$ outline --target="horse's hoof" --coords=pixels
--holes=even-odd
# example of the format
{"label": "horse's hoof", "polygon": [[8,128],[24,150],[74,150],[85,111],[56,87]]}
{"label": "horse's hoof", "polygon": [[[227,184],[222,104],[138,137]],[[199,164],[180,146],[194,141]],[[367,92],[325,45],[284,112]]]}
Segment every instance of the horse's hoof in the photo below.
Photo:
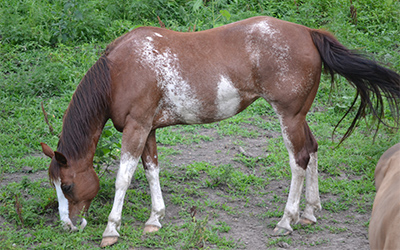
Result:
{"label": "horse's hoof", "polygon": [[114,244],[118,241],[118,237],[104,237],[102,240],[101,245],[100,243],[100,247],[103,247],[101,248],[105,247],[110,246]]}
{"label": "horse's hoof", "polygon": [[292,232],[293,231],[280,227],[277,226],[274,230],[272,236],[286,236],[291,234]]}
{"label": "horse's hoof", "polygon": [[310,220],[306,218],[301,218],[298,223],[302,226],[312,225],[316,223],[316,222]]}
{"label": "horse's hoof", "polygon": [[158,226],[152,225],[146,225],[143,231],[144,234],[149,233],[155,232],[159,231],[160,228]]}

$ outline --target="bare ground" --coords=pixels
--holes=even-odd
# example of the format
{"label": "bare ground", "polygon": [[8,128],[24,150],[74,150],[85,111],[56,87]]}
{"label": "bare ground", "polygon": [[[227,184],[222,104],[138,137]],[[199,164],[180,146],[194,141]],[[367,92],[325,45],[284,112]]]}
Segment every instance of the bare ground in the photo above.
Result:
{"label": "bare ground", "polygon": [[[265,213],[269,209],[284,208],[284,203],[277,205],[270,198],[250,194],[247,200],[237,200],[233,201],[220,195],[221,190],[207,188],[207,198],[226,204],[241,212],[234,214],[218,210],[218,220],[227,222],[231,229],[222,235],[228,239],[233,239],[239,243],[240,248],[247,249],[357,249],[369,249],[367,226],[371,211],[361,214],[356,212],[354,207],[335,213],[329,212],[323,209],[317,213],[318,221],[316,225],[304,228],[297,226],[291,235],[284,239],[271,236],[273,227],[280,218],[260,218],[260,214]],[[239,153],[244,153],[255,157],[265,155],[268,138],[280,136],[279,133],[262,132],[263,136],[254,138],[218,136],[215,131],[208,129],[201,129],[200,133],[215,138],[211,141],[201,141],[193,145],[162,146],[168,148],[172,148],[181,152],[180,154],[168,155],[168,163],[162,166],[163,162],[159,163],[161,168],[185,166],[196,161],[205,161],[214,165],[225,164],[232,164],[235,168],[239,168],[245,171],[251,171],[238,162],[233,160],[234,156]],[[166,206],[166,215],[162,222],[166,225],[171,224],[182,224],[183,220],[179,218],[178,213],[182,208],[170,202],[170,196],[172,190],[163,189]],[[0,181],[0,187],[8,183],[20,181],[24,175],[32,181],[47,178],[47,171],[40,171],[33,174],[28,166],[24,172],[4,175]],[[277,194],[285,202],[288,196],[284,191],[290,184],[289,180],[282,179],[271,181],[266,189]],[[329,194],[322,194],[321,199],[322,204],[331,199],[336,199],[335,195]],[[57,218],[49,218],[49,222],[55,223],[59,215],[53,214]],[[241,146],[234,145],[237,138],[242,142]],[[0,214],[0,225],[6,222]],[[258,129],[250,125],[246,125],[248,129]],[[206,245],[213,250],[216,246]],[[199,211],[198,218],[204,216]],[[319,178],[325,178],[323,172]],[[134,182],[130,187],[134,189]],[[259,206],[262,202],[266,206]],[[134,248],[138,249],[148,249],[146,248]],[[113,167],[117,167],[117,163]]]}
{"label": "bare ground", "polygon": [[[208,198],[215,199],[234,207],[243,212],[238,215],[233,215],[219,211],[218,220],[227,222],[231,226],[231,230],[227,233],[226,237],[240,240],[244,245],[244,249],[267,249],[271,248],[294,249],[369,249],[367,226],[371,211],[361,214],[354,211],[355,207],[348,210],[333,214],[323,209],[316,214],[318,219],[317,225],[304,229],[300,228],[287,237],[291,239],[291,244],[277,240],[276,244],[267,243],[277,238],[272,236],[273,228],[269,224],[273,225],[281,218],[270,218],[260,219],[259,215],[276,206],[268,197],[253,196],[248,198],[250,202],[238,201],[231,202],[216,194],[218,190],[209,189]],[[245,144],[239,147],[232,142],[239,139],[235,137],[221,137],[209,142],[202,142],[191,147],[181,145],[172,147],[183,152],[179,155],[169,156],[174,165],[187,165],[200,159],[215,165],[231,163],[235,168],[240,168],[244,171],[250,171],[239,163],[233,160],[235,154],[244,153],[257,157],[267,155],[266,148],[269,138],[281,135],[277,133],[264,133],[264,135],[256,138],[239,138]],[[286,202],[287,195],[284,191],[290,184],[290,180],[277,180],[271,182],[267,189],[277,194]],[[174,222],[173,218],[177,209],[172,204],[167,206],[167,213],[164,222],[179,223],[179,220]],[[336,199],[335,195],[321,194],[321,204],[331,199]],[[204,130],[201,134],[211,133],[210,136],[217,136],[208,130]],[[267,203],[265,207],[258,206],[263,202]],[[245,125],[250,129],[257,129],[250,125]],[[320,172],[320,178],[324,178],[324,174]],[[284,204],[280,207],[283,211]]]}

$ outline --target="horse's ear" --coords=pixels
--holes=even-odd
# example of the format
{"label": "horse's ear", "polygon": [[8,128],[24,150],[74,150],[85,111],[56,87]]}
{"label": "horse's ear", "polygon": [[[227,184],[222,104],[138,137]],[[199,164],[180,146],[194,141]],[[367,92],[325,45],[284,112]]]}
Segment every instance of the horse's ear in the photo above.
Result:
{"label": "horse's ear", "polygon": [[55,157],[53,156],[55,155],[53,150],[46,144],[42,142],[39,144],[41,144],[43,153],[47,156],[51,158]]}
{"label": "horse's ear", "polygon": [[55,154],[55,158],[60,165],[63,166],[67,166],[67,160],[65,156],[61,153],[57,151],[55,151],[54,154]]}

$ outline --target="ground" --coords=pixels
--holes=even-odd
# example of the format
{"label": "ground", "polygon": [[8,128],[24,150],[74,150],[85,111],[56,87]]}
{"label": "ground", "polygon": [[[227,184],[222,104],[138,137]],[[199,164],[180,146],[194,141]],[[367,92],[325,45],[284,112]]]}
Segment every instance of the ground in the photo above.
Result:
{"label": "ground", "polygon": [[[251,190],[244,195],[231,195],[229,182],[214,186],[198,185],[195,191],[189,191],[195,203],[200,204],[208,202],[216,205],[207,205],[196,209],[196,219],[200,221],[208,215],[207,220],[208,225],[226,225],[230,228],[225,232],[220,232],[220,236],[236,241],[236,248],[250,249],[369,249],[367,227],[371,211],[358,212],[356,206],[333,213],[324,209],[316,214],[318,221],[316,225],[304,227],[295,224],[293,234],[285,237],[272,237],[272,230],[282,214],[287,197],[287,191],[290,182],[288,178],[271,178],[267,186],[255,191]],[[246,124],[243,128],[249,131],[258,130],[262,136],[219,136],[216,129],[200,128],[194,132],[213,140],[199,140],[193,144],[159,145],[160,166],[162,170],[177,176],[184,176],[188,165],[200,161],[215,166],[230,164],[236,170],[240,169],[242,173],[257,176],[264,176],[259,168],[249,168],[237,160],[237,154],[251,158],[264,157],[268,154],[266,145],[269,138],[277,138],[281,135],[277,132],[265,132],[251,124]],[[207,175],[201,170],[197,177],[188,182],[183,182],[178,187],[176,183],[169,185],[162,183],[162,187],[166,206],[166,215],[162,222],[164,226],[163,230],[172,225],[182,225],[184,221],[180,215],[181,210],[190,209],[187,204],[182,205],[174,202],[176,195],[188,195],[186,188],[190,189],[190,183],[203,182]],[[18,182],[27,174],[32,181],[47,178],[47,171],[34,172],[27,166],[22,173],[4,175],[0,182],[1,186],[14,181]],[[330,193],[322,193],[321,198],[322,204],[338,198],[338,196]],[[112,178],[118,166],[118,160],[107,168],[106,174]],[[52,213],[47,213],[49,224],[56,223],[58,216],[55,208]],[[135,190],[141,185],[134,180],[129,188]],[[214,245],[206,242],[204,247],[212,249],[219,249]],[[320,179],[331,178],[328,174],[320,173]],[[192,133],[174,129],[170,130],[181,134]],[[358,178],[343,174],[342,178]],[[135,246],[134,249],[150,249],[145,247]],[[6,220],[0,215],[0,225]],[[136,222],[138,228],[144,225],[140,222]],[[39,152],[36,157],[44,157]],[[149,207],[149,203],[142,206]]]}

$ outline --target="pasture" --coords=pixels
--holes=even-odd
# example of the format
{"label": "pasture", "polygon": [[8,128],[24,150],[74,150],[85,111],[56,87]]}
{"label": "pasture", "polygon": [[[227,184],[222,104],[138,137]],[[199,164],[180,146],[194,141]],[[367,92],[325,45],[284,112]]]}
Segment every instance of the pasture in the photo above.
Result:
{"label": "pasture", "polygon": [[[59,223],[56,192],[48,181],[47,171],[49,160],[41,153],[40,142],[45,142],[55,149],[61,129],[63,115],[73,92],[82,77],[112,40],[135,27],[145,25],[160,26],[157,15],[167,28],[182,31],[207,29],[256,15],[268,15],[314,28],[328,29],[347,47],[365,52],[386,66],[400,73],[400,1],[353,1],[353,9],[349,1],[252,1],[190,1],[152,0],[147,4],[140,1],[121,1],[117,4],[106,1],[21,1],[16,4],[7,0],[0,3],[0,227],[0,249],[98,249],[113,201],[115,176],[119,162],[120,134],[107,122],[95,155],[95,169],[100,179],[100,191],[89,209],[88,224],[85,230],[72,233],[64,231]],[[122,216],[121,237],[113,249],[336,249],[368,249],[368,227],[375,191],[373,175],[376,163],[383,152],[400,140],[399,131],[382,126],[376,135],[372,129],[375,122],[367,116],[348,139],[338,146],[338,143],[350,124],[356,109],[341,123],[332,136],[335,126],[351,104],[355,93],[343,78],[337,77],[337,84],[332,90],[329,77],[324,76],[307,120],[319,144],[319,184],[323,211],[317,213],[318,224],[304,227],[296,224],[293,234],[285,237],[271,237],[272,231],[283,213],[290,182],[290,168],[277,117],[265,101],[259,100],[235,117],[214,124],[168,127],[157,131],[161,184],[166,205],[166,215],[162,222],[164,227],[157,233],[142,235],[144,224],[150,213],[150,193],[143,169],[140,165],[127,192]],[[51,127],[45,122],[41,106],[42,101]],[[385,120],[390,124],[394,124],[388,112]]]}

